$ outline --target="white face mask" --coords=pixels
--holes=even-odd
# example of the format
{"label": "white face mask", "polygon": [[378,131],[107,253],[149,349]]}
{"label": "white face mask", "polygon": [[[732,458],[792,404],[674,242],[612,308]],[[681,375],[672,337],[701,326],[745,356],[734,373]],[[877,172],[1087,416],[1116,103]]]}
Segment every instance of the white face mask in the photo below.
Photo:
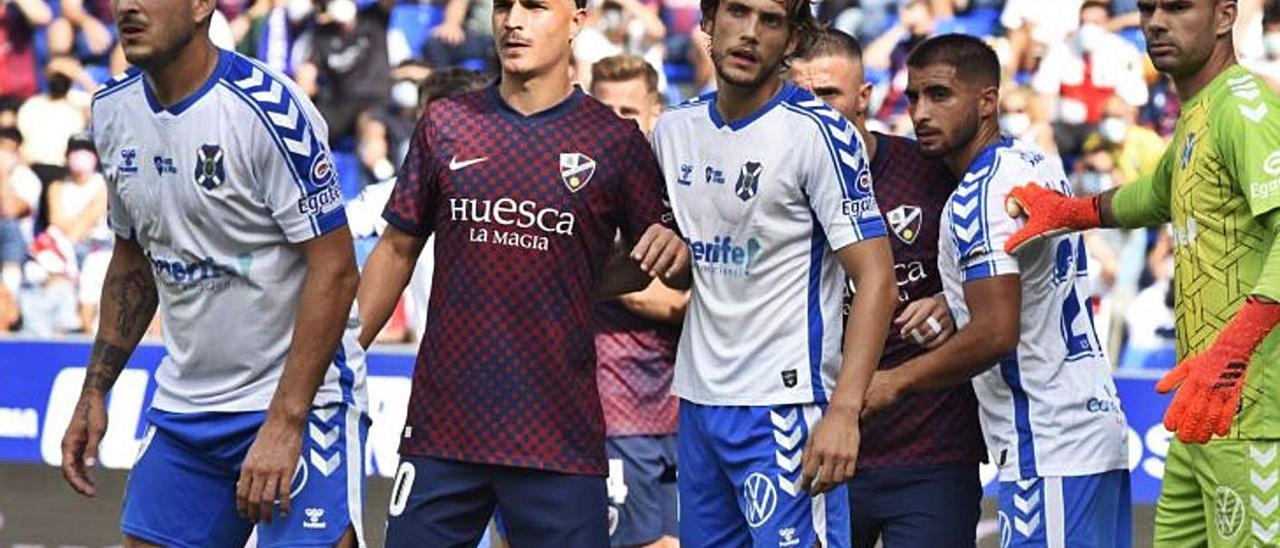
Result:
{"label": "white face mask", "polygon": [[1101,46],[1107,33],[1106,29],[1094,24],[1085,24],[1080,27],[1077,32],[1077,45],[1082,52],[1090,52],[1094,51]]}
{"label": "white face mask", "polygon": [[1031,126],[1031,121],[1029,117],[1026,113],[1013,113],[1002,115],[999,120],[1000,127],[1003,133],[1012,137],[1021,137]]}
{"label": "white face mask", "polygon": [[327,10],[334,22],[344,25],[349,24],[355,21],[358,9],[357,6],[353,0],[331,0],[328,5]]}
{"label": "white face mask", "polygon": [[286,13],[287,17],[290,21],[295,23],[300,22],[310,16],[313,9],[313,2],[310,0],[289,0],[286,9]]}
{"label": "white face mask", "polygon": [[1108,142],[1114,144],[1121,144],[1125,139],[1129,124],[1125,120],[1114,117],[1107,117],[1099,125],[1098,130],[1101,136]]}
{"label": "white face mask", "polygon": [[1263,40],[1264,48],[1267,54],[1272,57],[1280,57],[1280,32],[1273,32],[1264,35]]}
{"label": "white face mask", "polygon": [[419,100],[419,93],[418,86],[412,81],[404,80],[395,83],[391,89],[391,97],[394,104],[401,108],[415,108]]}

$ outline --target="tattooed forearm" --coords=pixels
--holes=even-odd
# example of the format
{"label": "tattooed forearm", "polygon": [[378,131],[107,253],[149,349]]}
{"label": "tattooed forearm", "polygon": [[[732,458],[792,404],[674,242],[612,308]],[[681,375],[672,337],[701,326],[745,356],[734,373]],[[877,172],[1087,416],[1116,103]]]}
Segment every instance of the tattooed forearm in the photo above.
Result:
{"label": "tattooed forearm", "polygon": [[94,343],[83,387],[85,390],[92,389],[105,393],[109,391],[126,364],[131,353],[129,350],[100,339]]}
{"label": "tattooed forearm", "polygon": [[157,293],[151,273],[147,267],[137,267],[120,274],[108,276],[104,286],[115,305],[115,317],[111,319],[115,330],[120,337],[129,340],[140,338],[150,323],[158,303]]}

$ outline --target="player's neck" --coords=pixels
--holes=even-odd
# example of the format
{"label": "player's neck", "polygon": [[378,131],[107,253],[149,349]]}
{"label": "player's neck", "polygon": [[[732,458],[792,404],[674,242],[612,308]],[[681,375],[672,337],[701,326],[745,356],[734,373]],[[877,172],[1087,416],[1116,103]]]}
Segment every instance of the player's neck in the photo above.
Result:
{"label": "player's neck", "polygon": [[144,71],[157,100],[165,107],[175,104],[190,96],[203,87],[213,73],[218,63],[218,49],[207,40],[196,39],[174,56],[153,67],[145,67]]}
{"label": "player's neck", "polygon": [[974,137],[967,145],[944,157],[944,161],[953,175],[959,178],[963,177],[974,160],[981,152],[1002,139],[998,125],[984,122],[979,127]]}
{"label": "player's neck", "polygon": [[746,117],[754,113],[770,101],[779,91],[783,85],[782,76],[776,75],[758,86],[752,87],[734,85],[718,77],[718,89],[715,105],[722,119],[729,123]]}
{"label": "player's neck", "polygon": [[573,93],[573,86],[567,70],[551,71],[545,74],[528,76],[520,76],[504,74],[498,87],[499,95],[508,106],[520,114],[527,116],[547,110],[561,103]]}
{"label": "player's neck", "polygon": [[1180,78],[1174,77],[1175,87],[1180,100],[1185,103],[1195,97],[1219,75],[1237,63],[1232,43],[1228,41],[1225,47],[1215,47],[1209,58],[1199,70],[1192,74]]}
{"label": "player's neck", "polygon": [[868,162],[874,159],[878,145],[878,141],[875,135],[866,128],[865,118],[853,122],[856,128],[863,140],[867,152]]}

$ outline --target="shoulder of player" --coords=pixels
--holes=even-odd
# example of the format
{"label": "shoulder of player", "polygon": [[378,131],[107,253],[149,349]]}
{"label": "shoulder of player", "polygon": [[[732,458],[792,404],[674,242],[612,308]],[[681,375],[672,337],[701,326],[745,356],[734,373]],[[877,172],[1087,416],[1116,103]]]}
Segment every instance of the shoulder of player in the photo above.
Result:
{"label": "shoulder of player", "polygon": [[788,131],[796,131],[795,137],[806,138],[815,137],[825,141],[830,140],[832,145],[838,147],[852,146],[855,141],[860,140],[856,127],[833,108],[807,91],[801,88],[792,88],[788,94],[779,104],[780,110],[799,120],[806,120],[811,123],[796,123],[788,124]]}
{"label": "shoulder of player", "polygon": [[323,118],[310,100],[291,79],[255,60],[233,52],[224,52],[228,56],[227,65],[220,76],[217,89],[222,100],[246,111],[243,118],[247,124],[256,119],[258,123],[253,125],[270,139],[286,146],[298,142],[291,149],[302,150],[304,144],[313,144],[321,135],[313,130],[318,126],[327,131]]}
{"label": "shoulder of player", "polygon": [[117,96],[120,92],[129,88],[142,82],[143,75],[141,70],[135,67],[113,77],[103,84],[94,94],[92,98],[92,104],[95,108],[101,104],[105,104],[110,97]]}
{"label": "shoulder of player", "polygon": [[1272,114],[1280,111],[1280,98],[1258,75],[1240,66],[1238,70],[1230,70],[1219,77],[1226,79],[1210,99],[1208,118],[1210,127],[1221,129],[1217,133],[1227,135],[1262,123]]}
{"label": "shoulder of player", "polygon": [[1050,160],[1049,156],[1032,145],[1007,138],[988,153],[979,155],[970,166],[959,182],[959,188],[969,188],[977,186],[988,187],[994,184],[1022,184],[1035,177],[1039,165]]}

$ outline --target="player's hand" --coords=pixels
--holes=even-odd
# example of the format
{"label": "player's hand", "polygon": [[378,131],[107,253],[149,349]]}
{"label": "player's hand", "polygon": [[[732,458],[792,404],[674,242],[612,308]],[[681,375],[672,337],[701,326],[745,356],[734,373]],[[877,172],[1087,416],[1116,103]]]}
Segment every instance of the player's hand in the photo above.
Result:
{"label": "player's hand", "polygon": [[1100,227],[1102,223],[1096,197],[1075,198],[1043,187],[1035,183],[1030,183],[1013,189],[1006,198],[1006,211],[1012,217],[1017,218],[1025,216],[1027,220],[1024,226],[1012,235],[1005,245],[1005,251],[1011,254],[1015,253],[1026,245],[1035,241],[1065,233]]}
{"label": "player's hand", "polygon": [[948,305],[944,296],[940,294],[910,302],[893,323],[900,328],[899,336],[904,339],[913,341],[924,348],[932,349],[942,344],[955,332],[955,325]]}
{"label": "player's hand", "polygon": [[674,278],[689,267],[689,252],[686,244],[675,231],[658,224],[653,224],[647,229],[633,248],[631,254],[631,258],[640,263],[640,268],[651,276],[656,277]]}
{"label": "player's hand", "polygon": [[865,417],[873,415],[878,412],[895,404],[905,395],[905,390],[898,379],[898,374],[892,369],[887,370],[877,370],[872,377],[864,397],[864,404],[861,415]]}
{"label": "player's hand", "polygon": [[61,467],[64,478],[74,490],[87,497],[93,497],[96,493],[96,484],[89,470],[96,464],[99,444],[106,431],[108,423],[105,400],[105,396],[97,390],[90,389],[82,392],[62,441],[62,462]]}
{"label": "player's hand", "polygon": [[804,449],[802,459],[802,474],[800,487],[813,495],[821,494],[837,487],[854,476],[860,440],[859,415],[858,410],[840,409],[832,406],[814,428]]}
{"label": "player's hand", "polygon": [[274,419],[270,415],[259,431],[247,454],[236,487],[237,512],[251,522],[271,522],[273,505],[279,501],[281,516],[287,516],[290,511],[291,484],[301,451],[302,431],[306,423],[298,424],[282,419]]}
{"label": "player's hand", "polygon": [[1215,435],[1227,435],[1239,407],[1249,355],[1216,345],[1204,353],[1182,361],[1156,384],[1156,390],[1161,393],[1167,393],[1177,387],[1177,391],[1164,416],[1164,424],[1167,429],[1175,433],[1181,442],[1201,444],[1206,443]]}

